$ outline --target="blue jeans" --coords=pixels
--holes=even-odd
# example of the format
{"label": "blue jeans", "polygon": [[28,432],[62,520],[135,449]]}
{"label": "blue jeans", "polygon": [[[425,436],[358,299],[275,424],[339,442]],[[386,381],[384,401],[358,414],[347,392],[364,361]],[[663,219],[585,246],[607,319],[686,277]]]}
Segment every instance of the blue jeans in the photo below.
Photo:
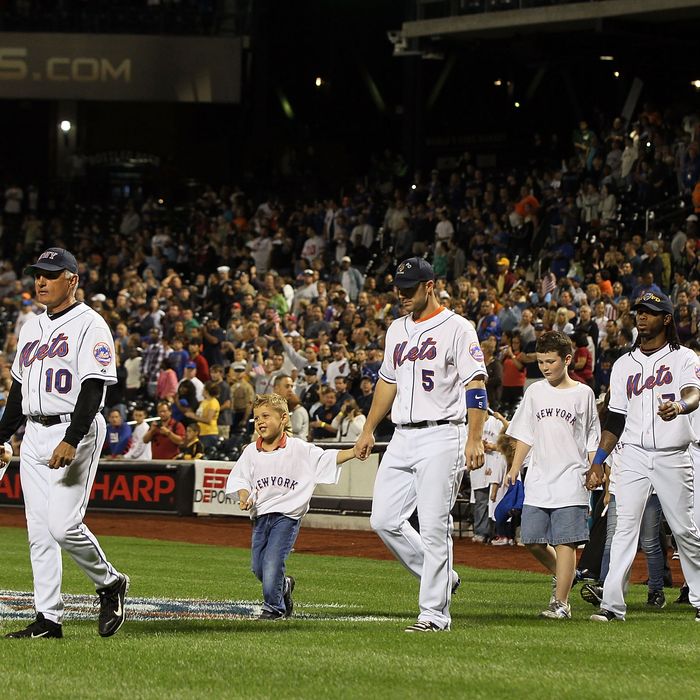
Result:
{"label": "blue jeans", "polygon": [[205,449],[207,449],[216,445],[217,445],[219,438],[218,434],[214,435],[210,435],[200,436],[199,439]]}
{"label": "blue jeans", "polygon": [[252,536],[251,567],[254,574],[263,583],[263,596],[264,600],[263,609],[271,612],[286,613],[283,597],[285,581],[285,563],[294,545],[300,528],[301,520],[293,519],[279,513],[269,513],[255,519]]}
{"label": "blue jeans", "polygon": [[[663,552],[659,540],[659,532],[662,514],[662,509],[657,495],[652,493],[646,504],[642,519],[640,533],[640,546],[646,556],[648,571],[648,591],[663,591],[664,564]],[[600,582],[604,582],[609,569],[611,545],[616,526],[617,516],[615,496],[611,494],[610,501],[608,505],[606,538],[601,565]]]}

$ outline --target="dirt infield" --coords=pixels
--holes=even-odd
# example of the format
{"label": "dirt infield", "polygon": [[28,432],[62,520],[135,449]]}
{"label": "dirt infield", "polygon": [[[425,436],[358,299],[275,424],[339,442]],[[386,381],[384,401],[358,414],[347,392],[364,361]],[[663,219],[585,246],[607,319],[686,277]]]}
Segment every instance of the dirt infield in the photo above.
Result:
{"label": "dirt infield", "polygon": [[[96,535],[111,535],[247,548],[250,544],[251,527],[248,520],[240,518],[210,517],[182,517],[118,513],[91,512],[84,521]],[[363,531],[302,528],[295,547],[296,552],[389,560],[393,557],[374,533]],[[454,563],[477,568],[502,569],[543,572],[542,568],[523,547],[495,547],[472,543],[468,538],[454,538]],[[0,508],[0,527],[26,527],[23,509],[17,508]],[[632,577],[633,583],[647,579],[645,559],[640,554],[635,561]],[[680,585],[683,579],[678,561],[672,561],[671,566],[675,585]]]}

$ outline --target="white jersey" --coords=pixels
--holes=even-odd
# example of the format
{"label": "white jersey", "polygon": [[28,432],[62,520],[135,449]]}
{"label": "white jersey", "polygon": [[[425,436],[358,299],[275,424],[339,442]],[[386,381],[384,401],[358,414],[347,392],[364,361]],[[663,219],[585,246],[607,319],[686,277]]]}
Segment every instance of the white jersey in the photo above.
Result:
{"label": "white jersey", "polygon": [[316,484],[323,483],[333,484],[338,482],[341,467],[337,463],[338,450],[326,450],[297,438],[285,436],[277,449],[269,453],[259,448],[259,441],[250,444],[245,448],[228,477],[226,488],[226,495],[235,496],[239,490],[247,490],[253,495],[254,507],[251,511],[251,518],[270,513],[280,513],[294,519],[300,519],[307,511]]}
{"label": "white jersey", "polygon": [[531,446],[531,458],[525,482],[525,493],[524,504],[546,508],[554,508],[588,504],[589,495],[585,485],[585,472],[589,469],[588,453],[596,450],[600,437],[600,428],[593,391],[586,385],[578,383],[574,387],[566,389],[555,388],[546,381],[540,381],[529,386],[506,432],[510,436]]}
{"label": "white jersey", "polygon": [[46,313],[38,315],[23,326],[18,341],[18,350],[13,363],[11,372],[14,380],[22,383],[22,410],[25,415],[48,416],[73,413],[83,380],[92,378],[101,379],[107,385],[116,384],[115,353],[111,331],[104,319],[87,305],[79,303],[52,318]]}
{"label": "white jersey", "polygon": [[[503,458],[500,452],[484,452],[484,463],[483,467],[470,471],[469,476],[472,489],[486,488],[492,481],[492,477],[494,468],[498,469]],[[489,415],[485,421],[483,432],[483,440],[496,445],[499,436],[503,429],[503,424],[494,415]]]}
{"label": "white jersey", "polygon": [[397,385],[397,394],[392,406],[391,419],[397,425],[436,420],[464,421],[466,416],[465,385],[479,376],[488,377],[476,332],[469,321],[449,310],[442,308],[433,315],[416,323],[409,314],[392,322],[386,334],[384,358],[378,375],[386,382]]}
{"label": "white jersey", "polygon": [[625,443],[656,450],[686,449],[690,442],[696,439],[688,415],[680,415],[670,421],[663,421],[657,414],[660,402],[680,400],[682,388],[692,386],[700,388],[700,362],[695,352],[684,346],[675,351],[667,345],[648,356],[638,349],[619,357],[613,366],[610,379],[611,395],[608,410],[625,415]]}

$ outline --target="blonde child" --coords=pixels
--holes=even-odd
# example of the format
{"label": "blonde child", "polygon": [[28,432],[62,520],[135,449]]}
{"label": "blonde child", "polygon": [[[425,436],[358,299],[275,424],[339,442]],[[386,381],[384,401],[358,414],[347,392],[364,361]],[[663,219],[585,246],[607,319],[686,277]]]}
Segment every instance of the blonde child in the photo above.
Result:
{"label": "blonde child", "polygon": [[294,577],[286,576],[286,560],[296,540],[303,515],[307,512],[315,486],[319,483],[337,483],[341,464],[356,457],[355,448],[342,450],[326,450],[298,438],[292,437],[288,405],[284,398],[275,394],[257,395],[252,409],[258,439],[246,447],[229,475],[226,488],[227,495],[238,495],[241,509],[250,512],[253,523],[252,546],[252,571],[262,583],[264,602],[260,616],[261,620],[277,620],[291,616],[293,608]]}

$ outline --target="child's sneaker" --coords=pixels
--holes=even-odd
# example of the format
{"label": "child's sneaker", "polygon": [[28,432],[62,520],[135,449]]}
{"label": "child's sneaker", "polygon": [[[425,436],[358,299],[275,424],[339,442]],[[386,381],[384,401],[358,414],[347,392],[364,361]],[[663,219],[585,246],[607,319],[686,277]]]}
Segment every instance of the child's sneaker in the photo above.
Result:
{"label": "child's sneaker", "polygon": [[570,604],[562,602],[555,599],[545,610],[540,613],[540,617],[551,619],[571,619],[571,613]]}
{"label": "child's sneaker", "polygon": [[472,542],[477,543],[484,543],[486,542],[486,538],[484,536],[478,535],[474,535],[472,538]]}
{"label": "child's sneaker", "polygon": [[491,541],[491,545],[496,546],[505,546],[509,545],[509,541],[507,537],[497,536]]}

